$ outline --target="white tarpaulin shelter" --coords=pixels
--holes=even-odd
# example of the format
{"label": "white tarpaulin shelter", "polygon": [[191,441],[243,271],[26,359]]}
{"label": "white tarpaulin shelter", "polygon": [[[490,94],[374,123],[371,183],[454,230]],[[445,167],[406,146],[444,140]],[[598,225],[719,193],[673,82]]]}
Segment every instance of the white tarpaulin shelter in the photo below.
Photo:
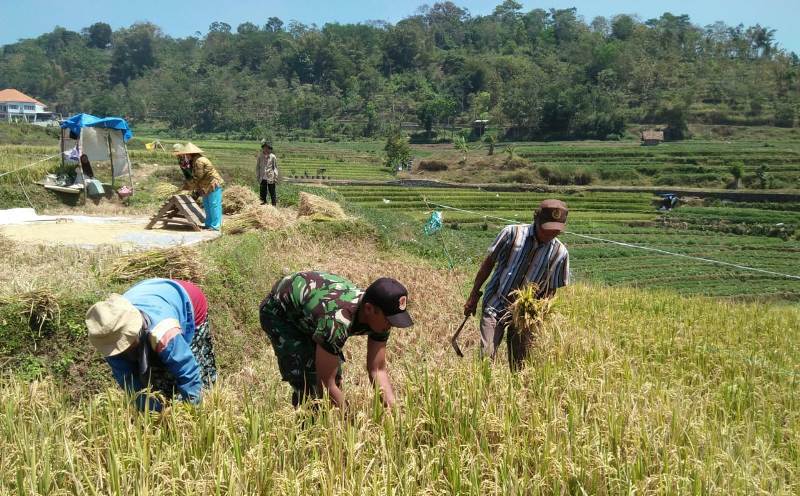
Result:
{"label": "white tarpaulin shelter", "polygon": [[81,153],[86,154],[91,162],[106,161],[110,161],[112,165],[114,178],[124,177],[130,174],[130,163],[125,143],[122,134],[119,130],[103,128],[87,127],[81,130],[78,146]]}
{"label": "white tarpaulin shelter", "polygon": [[72,158],[73,153],[66,153],[73,145],[66,142],[75,142],[74,155],[86,154],[90,162],[110,162],[112,171],[111,186],[115,184],[115,179],[127,176],[130,188],[132,189],[132,170],[126,142],[132,138],[133,134],[128,124],[124,119],[116,117],[108,117],[102,118],[87,114],[77,114],[62,122],[61,126],[62,130],[61,138],[62,160],[65,154]]}

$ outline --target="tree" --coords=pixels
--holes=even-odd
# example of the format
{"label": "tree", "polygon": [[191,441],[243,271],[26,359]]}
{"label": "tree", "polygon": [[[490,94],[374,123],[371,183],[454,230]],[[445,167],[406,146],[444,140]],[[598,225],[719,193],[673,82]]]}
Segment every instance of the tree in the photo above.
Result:
{"label": "tree", "polygon": [[689,133],[688,128],[688,109],[683,103],[671,103],[662,108],[660,112],[660,118],[666,125],[664,132],[665,140],[670,141],[682,140],[688,137]]}
{"label": "tree", "polygon": [[744,174],[744,164],[741,162],[736,162],[729,167],[729,171],[733,177],[732,189],[738,189],[741,185],[741,180]]}
{"label": "tree", "polygon": [[265,25],[265,31],[273,33],[277,33],[283,31],[283,27],[284,23],[280,18],[276,17],[270,17]]}
{"label": "tree", "polygon": [[259,30],[258,26],[250,22],[244,22],[237,27],[237,33],[240,35],[244,35],[253,33],[257,33]]}
{"label": "tree", "polygon": [[636,23],[632,17],[627,15],[618,15],[613,18],[611,29],[611,36],[614,38],[622,41],[627,40],[633,36]]}
{"label": "tree", "polygon": [[487,155],[492,156],[494,153],[495,148],[497,141],[497,137],[495,133],[489,132],[484,135],[483,140],[487,147],[488,151]]}
{"label": "tree", "polygon": [[434,123],[439,123],[444,120],[448,119],[455,114],[456,108],[456,102],[451,98],[438,95],[431,95],[417,108],[417,116],[421,125],[425,128],[429,140],[431,137],[431,132]]}
{"label": "tree", "polygon": [[463,156],[459,163],[464,164],[466,162],[470,148],[469,144],[464,136],[457,136],[454,141],[454,147],[461,152]]}
{"label": "tree", "polygon": [[154,39],[158,31],[157,27],[148,23],[134,24],[129,30],[124,30],[118,35],[119,39],[115,43],[112,59],[112,65],[109,76],[110,81],[112,85],[120,83],[127,85],[129,81],[142,75],[146,69],[153,67],[156,63],[154,45]]}
{"label": "tree", "polygon": [[410,160],[411,156],[411,150],[407,138],[398,131],[393,131],[388,137],[384,149],[386,155],[385,164],[393,170],[406,166]]}
{"label": "tree", "polygon": [[90,47],[104,49],[110,46],[112,38],[112,30],[109,24],[102,22],[97,22],[84,30],[84,32],[88,37],[88,46]]}

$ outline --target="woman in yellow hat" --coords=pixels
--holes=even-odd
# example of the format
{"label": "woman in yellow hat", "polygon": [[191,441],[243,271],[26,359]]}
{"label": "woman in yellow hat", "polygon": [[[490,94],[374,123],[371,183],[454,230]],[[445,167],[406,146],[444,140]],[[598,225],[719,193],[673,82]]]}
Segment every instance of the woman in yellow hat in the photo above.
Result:
{"label": "woman in yellow hat", "polygon": [[175,155],[187,157],[192,171],[192,178],[186,181],[183,188],[194,192],[203,197],[203,205],[205,212],[205,227],[208,229],[221,230],[222,216],[222,188],[224,181],[209,159],[203,156],[204,151],[189,141],[180,149],[174,152]]}

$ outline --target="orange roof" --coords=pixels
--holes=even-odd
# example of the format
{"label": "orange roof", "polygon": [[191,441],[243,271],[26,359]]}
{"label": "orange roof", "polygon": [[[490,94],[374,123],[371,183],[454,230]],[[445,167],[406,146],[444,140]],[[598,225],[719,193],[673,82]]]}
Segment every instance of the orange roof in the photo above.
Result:
{"label": "orange roof", "polygon": [[18,102],[33,103],[45,106],[45,105],[37,100],[30,97],[15,89],[5,89],[0,91],[0,102]]}

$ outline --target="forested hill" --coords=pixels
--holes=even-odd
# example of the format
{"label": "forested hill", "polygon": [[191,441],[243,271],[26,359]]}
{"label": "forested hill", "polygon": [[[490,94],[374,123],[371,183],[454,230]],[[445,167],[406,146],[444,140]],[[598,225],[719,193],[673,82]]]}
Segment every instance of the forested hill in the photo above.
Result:
{"label": "forested hill", "polygon": [[0,88],[15,87],[65,114],[79,111],[107,115],[126,115],[136,123],[156,120],[178,129],[202,131],[242,131],[256,135],[302,130],[311,135],[373,136],[400,122],[419,124],[422,128],[486,117],[514,138],[555,137],[616,137],[629,122],[669,124],[668,134],[679,138],[686,122],[794,126],[800,97],[800,59],[780,49],[773,30],[760,26],[694,25],[688,16],[665,13],[657,19],[641,20],[624,14],[608,18],[583,19],[575,9],[525,11],[515,0],[507,0],[485,16],[475,16],[449,1],[425,7],[394,25],[382,22],[312,26],[271,18],[234,27],[217,21],[211,24],[207,33],[185,38],[171,38],[153,24],[141,23],[114,32],[106,23],[96,23],[77,33],[59,27],[47,34],[0,47]]}

